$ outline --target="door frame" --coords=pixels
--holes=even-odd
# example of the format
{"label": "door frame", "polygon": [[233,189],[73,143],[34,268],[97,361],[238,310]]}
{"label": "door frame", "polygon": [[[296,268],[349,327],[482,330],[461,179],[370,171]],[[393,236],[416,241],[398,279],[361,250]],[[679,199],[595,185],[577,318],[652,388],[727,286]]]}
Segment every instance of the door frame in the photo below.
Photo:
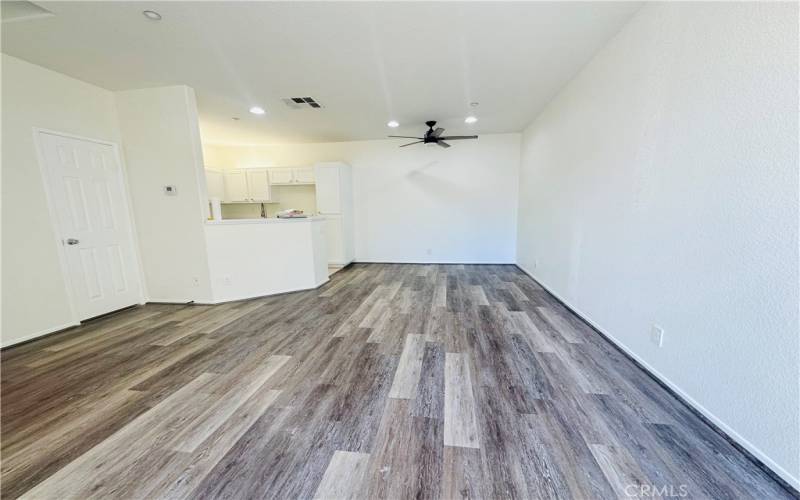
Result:
{"label": "door frame", "polygon": [[89,318],[80,318],[75,305],[74,290],[71,275],[69,271],[65,247],[63,243],[64,232],[59,221],[58,214],[55,204],[55,197],[51,191],[50,178],[40,138],[42,134],[48,134],[76,140],[91,142],[112,147],[114,156],[120,166],[121,172],[122,192],[129,225],[131,249],[138,275],[139,287],[138,294],[138,304],[144,304],[147,298],[144,277],[143,267],[139,251],[139,244],[131,200],[126,167],[118,143],[39,127],[32,127],[34,147],[44,189],[49,218],[59,261],[59,266],[64,283],[69,307],[72,325],[67,326],[79,325],[81,321]]}

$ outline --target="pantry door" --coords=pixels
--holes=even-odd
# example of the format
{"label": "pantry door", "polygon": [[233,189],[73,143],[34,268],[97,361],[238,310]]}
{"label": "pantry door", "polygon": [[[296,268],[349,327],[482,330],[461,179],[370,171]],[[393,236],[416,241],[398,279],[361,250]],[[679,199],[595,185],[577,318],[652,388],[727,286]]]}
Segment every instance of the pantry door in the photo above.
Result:
{"label": "pantry door", "polygon": [[137,304],[141,300],[140,279],[133,241],[132,227],[122,170],[115,147],[109,144],[38,131],[38,142],[51,212],[56,220],[54,226],[63,249],[62,261],[64,265],[73,308],[79,321]]}

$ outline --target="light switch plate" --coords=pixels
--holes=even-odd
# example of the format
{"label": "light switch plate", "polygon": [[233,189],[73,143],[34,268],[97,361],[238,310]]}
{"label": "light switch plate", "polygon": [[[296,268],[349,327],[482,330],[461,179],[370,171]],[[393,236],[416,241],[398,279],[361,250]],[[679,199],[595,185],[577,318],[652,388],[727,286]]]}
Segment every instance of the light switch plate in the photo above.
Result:
{"label": "light switch plate", "polygon": [[651,333],[650,334],[651,340],[656,346],[661,347],[663,346],[663,342],[664,330],[659,326],[654,324],[651,329]]}

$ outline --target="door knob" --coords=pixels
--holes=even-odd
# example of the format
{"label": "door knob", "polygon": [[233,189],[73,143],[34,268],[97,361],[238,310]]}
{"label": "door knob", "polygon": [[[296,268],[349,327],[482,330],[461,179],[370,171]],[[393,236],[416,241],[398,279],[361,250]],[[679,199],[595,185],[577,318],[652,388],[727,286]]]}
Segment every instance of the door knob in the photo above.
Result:
{"label": "door knob", "polygon": [[79,240],[74,238],[68,238],[66,241],[67,245],[75,245],[79,243]]}

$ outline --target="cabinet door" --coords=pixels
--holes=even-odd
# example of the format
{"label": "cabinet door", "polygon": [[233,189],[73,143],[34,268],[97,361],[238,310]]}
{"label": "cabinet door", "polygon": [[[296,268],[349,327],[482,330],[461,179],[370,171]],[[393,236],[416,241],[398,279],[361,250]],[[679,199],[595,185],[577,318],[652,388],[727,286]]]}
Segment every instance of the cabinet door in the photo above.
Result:
{"label": "cabinet door", "polygon": [[335,216],[325,216],[325,225],[326,243],[328,255],[328,263],[338,265],[346,265],[344,250],[343,238],[342,217],[333,215]]}
{"label": "cabinet door", "polygon": [[293,173],[294,177],[294,182],[301,184],[313,184],[315,181],[314,171],[313,167],[298,167],[300,168],[295,168]]}
{"label": "cabinet door", "polygon": [[208,198],[217,198],[221,201],[225,199],[224,180],[223,173],[215,170],[205,170],[206,175]]}
{"label": "cabinet door", "polygon": [[292,169],[288,168],[279,168],[275,169],[269,169],[269,178],[270,182],[274,185],[278,185],[291,184],[293,181],[293,174]]}
{"label": "cabinet door", "polygon": [[224,172],[224,189],[225,195],[224,200],[228,202],[239,202],[248,201],[249,196],[246,176],[244,171],[239,169],[234,170],[229,170]]}
{"label": "cabinet door", "polygon": [[319,213],[324,215],[341,213],[339,168],[335,165],[316,165],[315,170],[316,196],[317,200],[317,209]]}
{"label": "cabinet door", "polygon": [[267,169],[247,169],[247,182],[250,201],[270,201],[270,190],[269,175]]}

